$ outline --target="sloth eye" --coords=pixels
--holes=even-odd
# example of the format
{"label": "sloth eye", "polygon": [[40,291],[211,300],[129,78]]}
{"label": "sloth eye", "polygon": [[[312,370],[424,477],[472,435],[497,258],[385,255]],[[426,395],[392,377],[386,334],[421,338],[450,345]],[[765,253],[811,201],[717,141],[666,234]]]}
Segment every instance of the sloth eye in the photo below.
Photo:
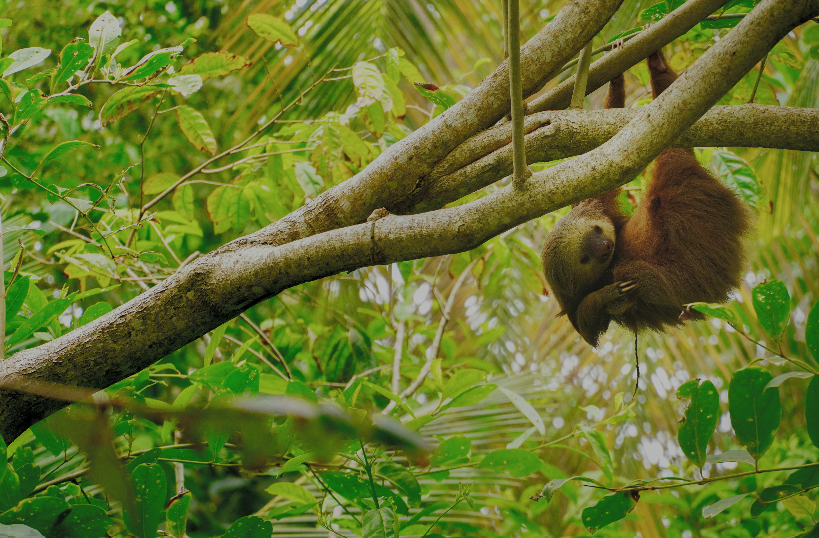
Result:
{"label": "sloth eye", "polygon": [[602,234],[602,229],[599,225],[595,225],[593,228],[594,232],[599,235],[600,234]]}
{"label": "sloth eye", "polygon": [[589,262],[589,258],[590,259],[588,255],[584,255],[580,260],[581,265],[582,264],[585,264]]}

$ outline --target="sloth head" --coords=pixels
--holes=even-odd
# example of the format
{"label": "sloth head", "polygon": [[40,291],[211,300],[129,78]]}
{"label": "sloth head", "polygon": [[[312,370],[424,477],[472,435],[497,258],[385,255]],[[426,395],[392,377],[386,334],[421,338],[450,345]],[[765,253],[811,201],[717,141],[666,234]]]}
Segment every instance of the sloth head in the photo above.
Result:
{"label": "sloth head", "polygon": [[610,267],[615,249],[616,235],[615,223],[610,216],[611,212],[610,205],[614,201],[613,196],[608,200],[597,198],[590,199],[575,205],[569,213],[558,221],[547,237],[542,256],[545,275],[553,294],[560,304],[564,312],[577,306],[584,296],[602,286],[601,282]]}

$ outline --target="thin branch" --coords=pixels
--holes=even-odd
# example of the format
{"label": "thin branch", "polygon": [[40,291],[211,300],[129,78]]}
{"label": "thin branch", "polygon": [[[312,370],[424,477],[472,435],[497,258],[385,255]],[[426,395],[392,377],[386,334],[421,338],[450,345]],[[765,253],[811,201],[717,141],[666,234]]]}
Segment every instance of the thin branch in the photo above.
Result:
{"label": "thin branch", "polygon": [[[414,394],[422,385],[430,371],[432,362],[437,358],[444,333],[452,311],[456,297],[461,287],[470,275],[473,267],[482,258],[476,258],[463,270],[453,286],[446,304],[441,312],[441,318],[438,329],[431,345],[427,351],[427,359],[421,370],[416,378],[399,396],[404,400]],[[397,405],[394,401],[390,401],[381,414],[389,414]]]}
{"label": "thin branch", "polygon": [[406,326],[406,322],[402,321],[398,323],[396,331],[396,337],[394,345],[394,358],[392,370],[392,382],[391,386],[393,394],[398,394],[400,387],[400,380],[401,376],[400,371],[402,356]]}
{"label": "thin branch", "polygon": [[289,368],[289,366],[281,353],[268,337],[262,329],[258,326],[243,312],[239,317],[247,324],[260,336],[263,341],[270,349],[272,353],[280,363],[286,372],[286,377],[274,367],[274,368],[280,376],[287,380],[292,380],[293,378],[292,373]]}
{"label": "thin branch", "polygon": [[507,24],[508,34],[506,39],[509,49],[509,69],[511,113],[513,128],[513,177],[516,182],[521,182],[531,176],[531,171],[527,168],[523,124],[525,113],[524,109],[520,62],[519,0],[507,0],[508,8]]}
{"label": "thin branch", "polygon": [[590,40],[580,53],[577,73],[575,77],[575,83],[571,101],[570,108],[579,109],[583,109],[583,104],[586,94],[589,67],[592,54],[592,43]]}

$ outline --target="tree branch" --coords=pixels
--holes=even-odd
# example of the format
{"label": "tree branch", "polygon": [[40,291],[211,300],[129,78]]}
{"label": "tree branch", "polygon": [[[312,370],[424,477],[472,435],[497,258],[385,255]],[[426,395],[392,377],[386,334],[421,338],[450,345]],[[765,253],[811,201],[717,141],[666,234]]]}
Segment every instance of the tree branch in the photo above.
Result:
{"label": "tree branch", "polygon": [[[727,3],[727,0],[690,0],[665,17],[659,22],[642,31],[635,37],[627,42],[623,48],[594,62],[589,69],[586,87],[587,95],[643,60],[651,54],[684,34],[709,15]],[[529,113],[566,108],[570,104],[576,77],[572,76],[541,96],[531,101],[528,105]]]}
{"label": "tree branch", "polygon": [[[819,152],[819,109],[755,105],[714,107],[670,145],[678,147],[758,147]],[[417,213],[434,210],[484,187],[511,173],[512,165],[510,123],[505,123],[470,138],[439,163],[430,174],[427,187],[416,194],[409,207],[399,206],[396,213]],[[638,109],[611,109],[592,111],[569,110],[540,112],[527,116],[524,126],[528,162],[546,162],[576,156],[592,150],[609,140],[639,114]]]}

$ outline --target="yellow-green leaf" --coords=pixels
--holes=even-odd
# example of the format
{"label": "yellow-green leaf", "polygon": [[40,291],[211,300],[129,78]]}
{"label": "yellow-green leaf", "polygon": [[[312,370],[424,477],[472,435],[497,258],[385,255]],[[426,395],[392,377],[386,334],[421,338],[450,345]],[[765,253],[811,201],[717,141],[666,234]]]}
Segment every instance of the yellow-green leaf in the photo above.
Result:
{"label": "yellow-green leaf", "polygon": [[202,114],[188,105],[182,105],[175,110],[180,127],[188,140],[198,149],[212,155],[216,153],[217,147],[215,138],[206,120]]}
{"label": "yellow-green leaf", "polygon": [[247,19],[247,25],[260,37],[270,42],[279,43],[284,47],[298,45],[298,38],[289,25],[283,19],[266,14],[257,13],[250,15]]}

